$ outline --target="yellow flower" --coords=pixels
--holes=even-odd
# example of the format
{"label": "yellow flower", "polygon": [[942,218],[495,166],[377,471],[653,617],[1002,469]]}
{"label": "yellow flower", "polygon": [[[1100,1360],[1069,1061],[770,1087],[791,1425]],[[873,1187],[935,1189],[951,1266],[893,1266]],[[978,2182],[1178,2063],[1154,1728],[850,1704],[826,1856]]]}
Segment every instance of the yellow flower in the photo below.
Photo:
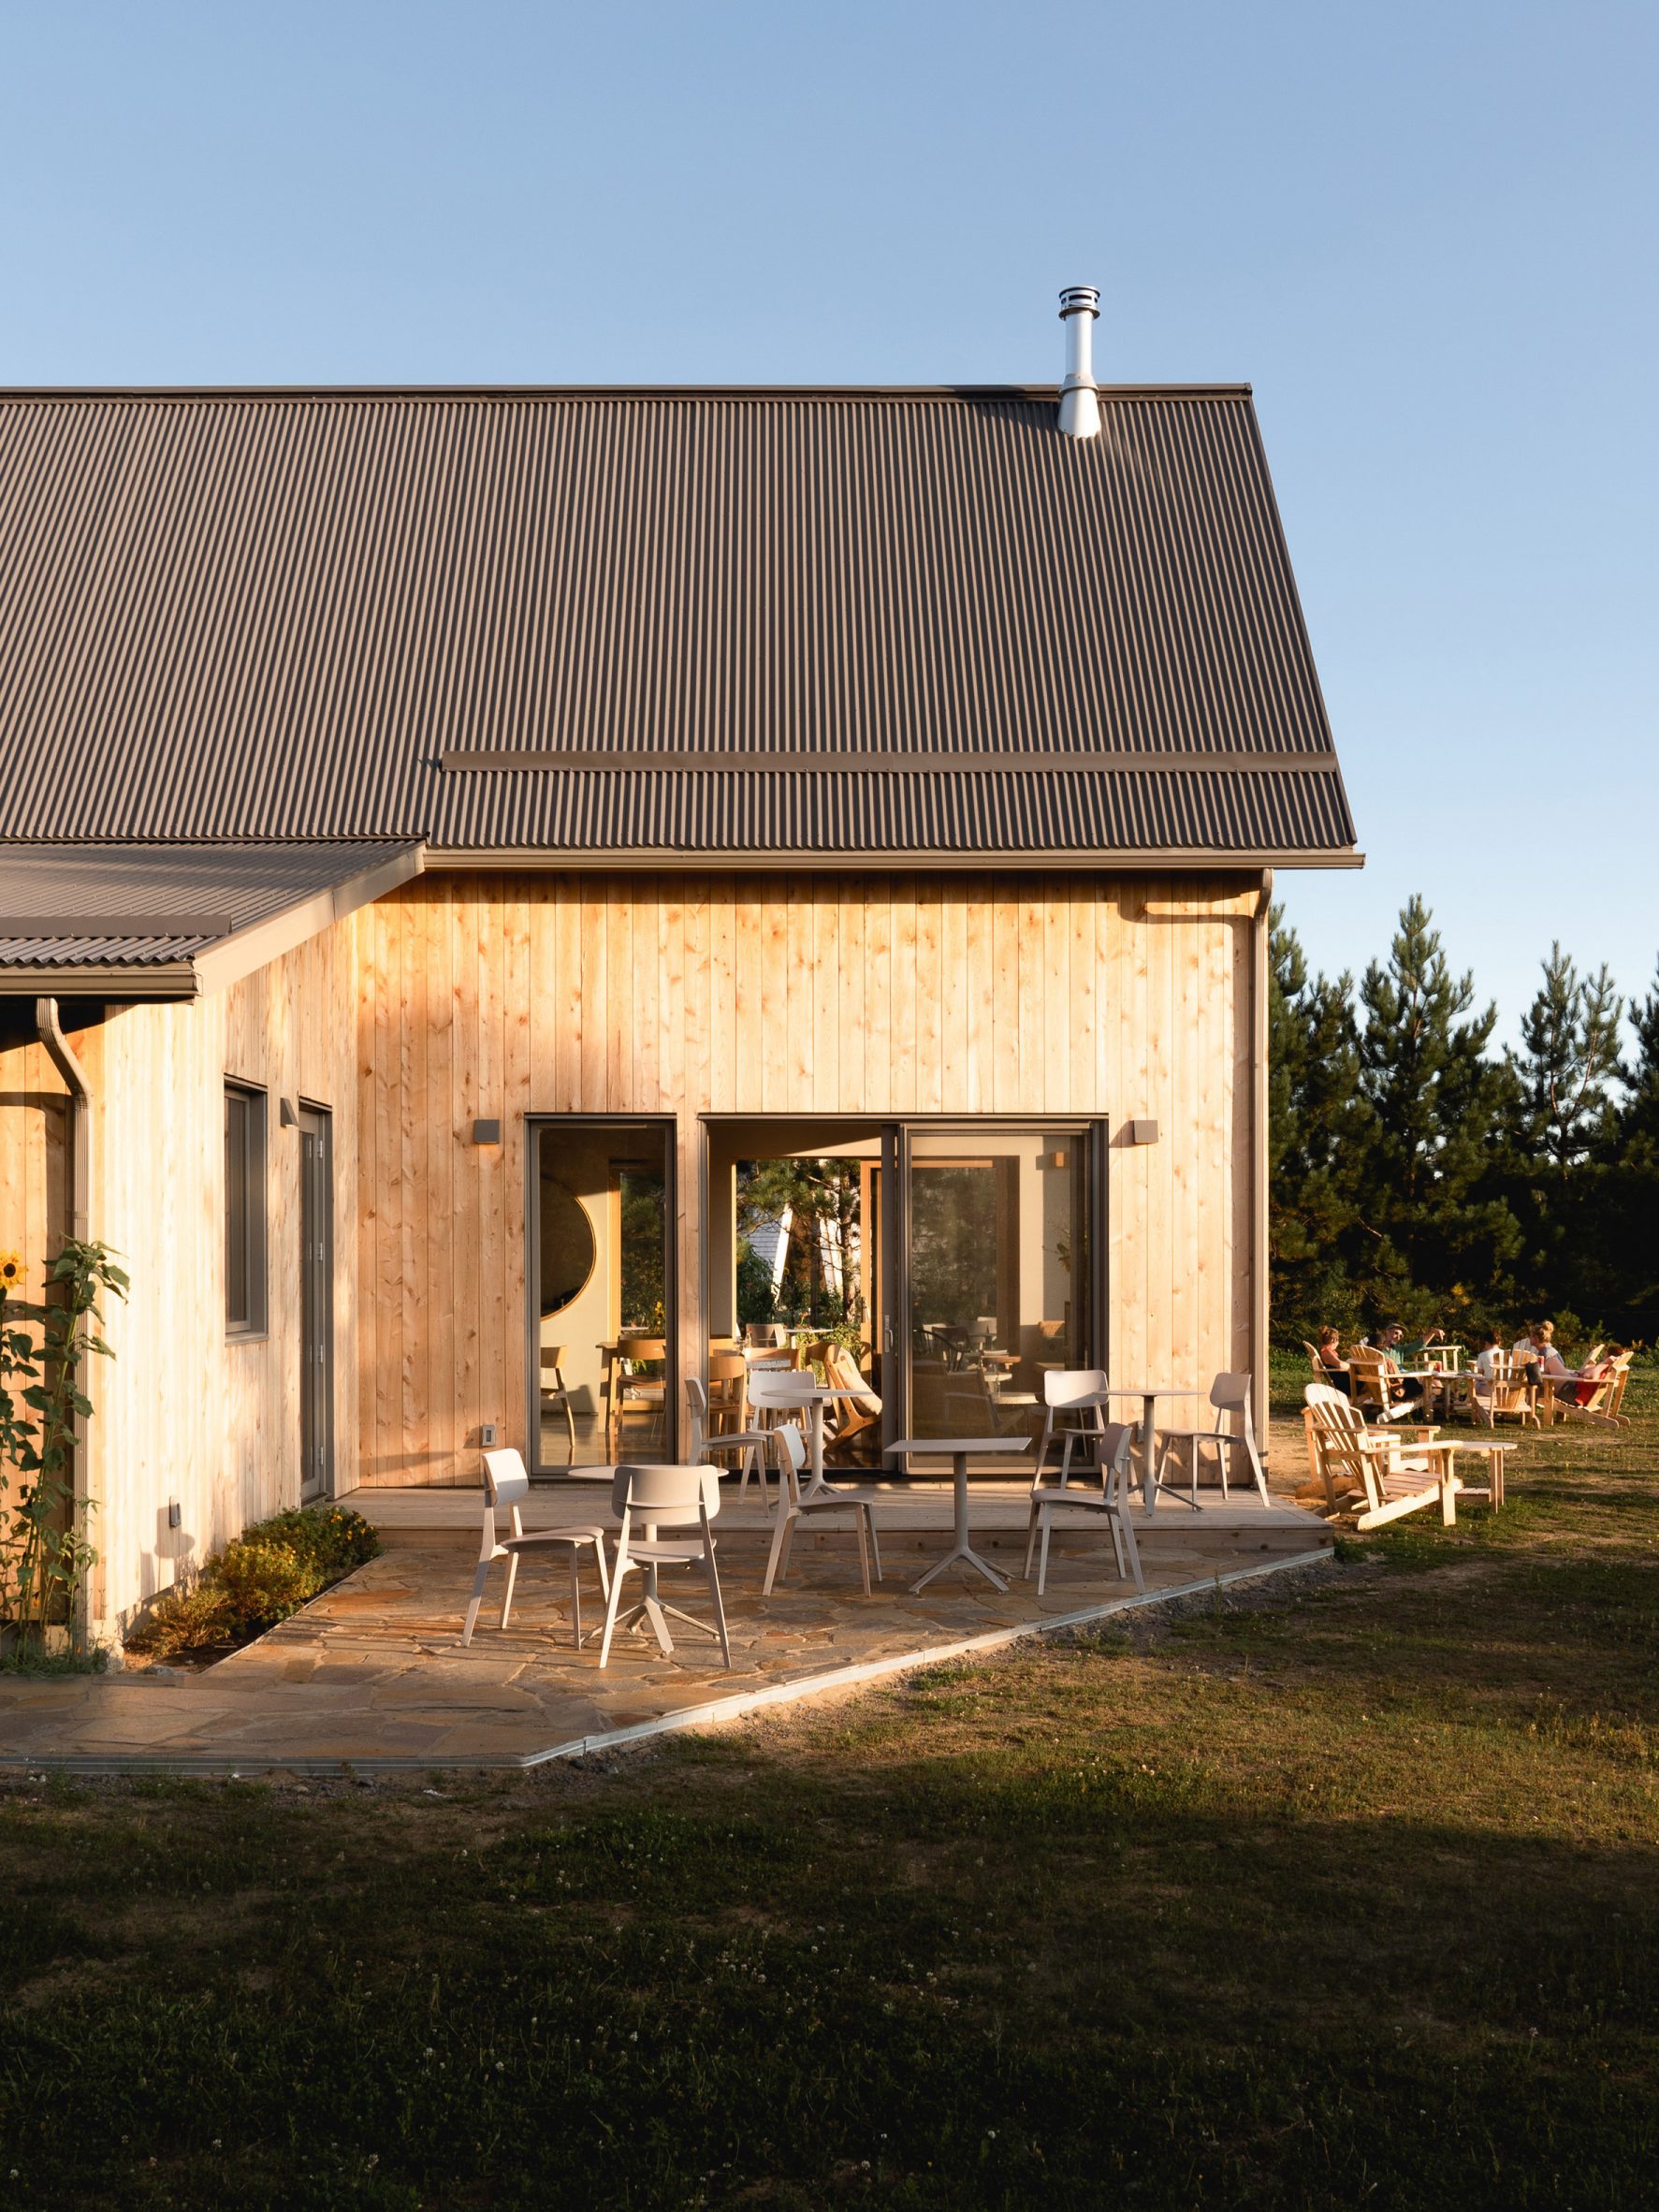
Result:
{"label": "yellow flower", "polygon": [[0,1251],[0,1299],[22,1287],[25,1272],[23,1256],[16,1251]]}

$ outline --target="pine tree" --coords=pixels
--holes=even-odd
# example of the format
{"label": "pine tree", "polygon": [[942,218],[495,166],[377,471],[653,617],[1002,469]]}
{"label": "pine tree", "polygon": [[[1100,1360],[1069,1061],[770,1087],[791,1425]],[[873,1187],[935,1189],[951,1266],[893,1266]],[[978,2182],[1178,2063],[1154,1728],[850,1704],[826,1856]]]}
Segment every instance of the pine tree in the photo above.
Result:
{"label": "pine tree", "polygon": [[1509,1205],[1522,1227],[1524,1244],[1518,1278],[1528,1311],[1540,1314],[1564,1304],[1594,1319],[1606,1316],[1619,1299],[1609,1270],[1603,1162],[1615,1118],[1608,1087],[1620,1071],[1618,1049],[1622,1004],[1607,968],[1582,979],[1557,941],[1544,963],[1540,987],[1521,1023],[1521,1051],[1507,1061],[1512,1081],[1500,1175]]}
{"label": "pine tree", "polygon": [[1629,1007],[1637,1048],[1633,1058],[1621,1069],[1623,1101],[1604,1115],[1592,1161],[1579,1177],[1571,1245],[1564,1268],[1572,1303],[1588,1317],[1611,1328],[1623,1338],[1652,1343],[1659,1335],[1659,980],[1647,997]]}
{"label": "pine tree", "polygon": [[1366,1289],[1372,1308],[1392,1303],[1405,1319],[1463,1321],[1505,1303],[1513,1294],[1511,1270],[1521,1244],[1519,1226],[1497,1186],[1492,1152],[1513,1089],[1513,1077],[1488,1056],[1496,1006],[1476,1014],[1472,976],[1453,977],[1425,903],[1415,895],[1402,911],[1386,968],[1374,961],[1364,973],[1360,995],[1366,1017],[1359,1041],[1360,1084],[1375,1116],[1361,1197],[1361,1216],[1376,1244]]}
{"label": "pine tree", "polygon": [[1350,976],[1310,978],[1300,942],[1276,907],[1270,917],[1269,1035],[1269,1220],[1274,1332],[1282,1343],[1310,1337],[1323,1322],[1348,1329],[1360,1318],[1354,1248],[1359,1231],[1355,1180],[1366,1150],[1371,1116],[1358,1084],[1358,1046]]}
{"label": "pine tree", "polygon": [[1521,1024],[1522,1052],[1514,1062],[1523,1093],[1528,1140],[1535,1158],[1546,1161],[1566,1177],[1587,1157],[1602,1133],[1609,1107],[1608,1084],[1619,1072],[1619,1029],[1623,1007],[1605,964],[1595,976],[1579,979],[1575,965],[1556,941],[1543,966],[1543,982]]}

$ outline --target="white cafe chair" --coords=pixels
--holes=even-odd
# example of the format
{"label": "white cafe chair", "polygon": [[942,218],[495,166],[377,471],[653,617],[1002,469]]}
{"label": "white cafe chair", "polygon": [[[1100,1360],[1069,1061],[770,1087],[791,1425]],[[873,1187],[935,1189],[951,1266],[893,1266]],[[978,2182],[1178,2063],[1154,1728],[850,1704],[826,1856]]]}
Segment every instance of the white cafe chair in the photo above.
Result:
{"label": "white cafe chair", "polygon": [[799,1477],[808,1456],[799,1425],[789,1422],[773,1432],[779,1457],[779,1507],[763,1588],[763,1595],[771,1595],[775,1583],[787,1574],[793,1530],[798,1521],[833,1513],[852,1513],[857,1535],[864,1595],[871,1595],[870,1565],[873,1555],[876,1580],[881,1580],[882,1573],[873,1503],[866,1497],[843,1491],[831,1491],[826,1485],[811,1497],[803,1498]]}
{"label": "white cafe chair", "polygon": [[[1197,1506],[1201,1454],[1208,1448],[1215,1451],[1223,1503],[1228,1499],[1229,1460],[1234,1453],[1243,1459],[1246,1480],[1253,1481],[1263,1506],[1271,1503],[1264,1472],[1254,1436],[1250,1374],[1223,1372],[1215,1376],[1208,1401],[1217,1416],[1213,1428],[1160,1428],[1157,1433],[1161,1463],[1171,1445],[1185,1444],[1189,1451],[1188,1476],[1191,1503]],[[1230,1416],[1237,1425],[1229,1429]]]}
{"label": "white cafe chair", "polygon": [[1063,1467],[1061,1482],[1043,1481],[1041,1469],[1030,1493],[1026,1578],[1030,1580],[1033,1551],[1041,1539],[1036,1584],[1039,1596],[1044,1594],[1052,1518],[1056,1511],[1105,1516],[1112,1534],[1119,1578],[1128,1573],[1139,1594],[1145,1589],[1128,1499],[1129,1460],[1138,1432],[1130,1423],[1107,1422],[1100,1434],[1101,1485],[1099,1490],[1068,1485]]}
{"label": "white cafe chair", "polygon": [[[600,1665],[606,1666],[615,1630],[650,1628],[664,1657],[675,1650],[667,1626],[668,1616],[718,1639],[727,1669],[732,1660],[710,1524],[720,1510],[719,1469],[709,1465],[618,1465],[613,1481],[612,1509],[622,1521],[610,1582]],[[713,1607],[712,1623],[665,1602],[659,1594],[658,1575],[661,1566],[691,1566],[701,1563]],[[618,1600],[627,1576],[640,1574],[644,1586],[640,1602],[618,1620]],[[697,1533],[662,1537],[660,1528]]]}
{"label": "white cafe chair", "polygon": [[[506,1579],[500,1626],[504,1631],[508,1626],[520,1555],[538,1548],[565,1546],[569,1560],[573,1639],[578,1650],[585,1640],[581,1623],[579,1572],[581,1551],[592,1546],[603,1595],[609,1597],[604,1531],[596,1526],[569,1527],[526,1533],[522,1526],[520,1506],[531,1487],[521,1455],[516,1448],[505,1448],[484,1452],[485,1492],[481,1549],[460,1642],[470,1646],[490,1568],[497,1560],[506,1561]],[[499,1539],[495,1514],[503,1506],[509,1511],[511,1533],[505,1539]]]}

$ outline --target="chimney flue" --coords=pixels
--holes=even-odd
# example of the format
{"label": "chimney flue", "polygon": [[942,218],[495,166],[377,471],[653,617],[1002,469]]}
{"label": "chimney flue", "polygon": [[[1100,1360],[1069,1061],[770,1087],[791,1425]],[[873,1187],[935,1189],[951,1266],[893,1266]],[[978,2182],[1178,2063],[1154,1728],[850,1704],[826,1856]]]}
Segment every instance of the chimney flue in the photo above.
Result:
{"label": "chimney flue", "polygon": [[1067,286],[1060,294],[1059,315],[1067,329],[1067,360],[1059,403],[1059,428],[1064,434],[1080,439],[1089,439],[1099,434],[1100,419],[1092,365],[1092,324],[1099,316],[1099,291],[1088,285]]}

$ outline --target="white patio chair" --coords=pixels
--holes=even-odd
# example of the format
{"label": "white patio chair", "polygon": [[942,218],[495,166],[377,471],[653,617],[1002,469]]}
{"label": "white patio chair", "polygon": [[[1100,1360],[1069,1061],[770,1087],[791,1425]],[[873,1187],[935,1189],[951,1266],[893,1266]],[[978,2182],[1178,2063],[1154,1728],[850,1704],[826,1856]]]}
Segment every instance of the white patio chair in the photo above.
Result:
{"label": "white patio chair", "polygon": [[[1213,1428],[1159,1428],[1157,1434],[1161,1459],[1171,1445],[1186,1445],[1191,1502],[1197,1506],[1200,1463],[1205,1448],[1215,1448],[1223,1502],[1228,1498],[1229,1457],[1234,1453],[1241,1455],[1264,1506],[1271,1502],[1254,1433],[1250,1374],[1223,1373],[1216,1375],[1208,1401],[1217,1416]],[[1236,1429],[1227,1426],[1230,1415],[1238,1422]]]}
{"label": "white patio chair", "polygon": [[[485,1495],[481,1549],[461,1639],[463,1647],[470,1644],[491,1565],[498,1560],[506,1561],[506,1579],[500,1626],[504,1631],[508,1626],[520,1555],[537,1548],[563,1546],[568,1552],[574,1643],[580,1650],[585,1640],[581,1623],[579,1571],[581,1550],[593,1547],[603,1596],[609,1598],[604,1529],[592,1525],[525,1533],[519,1506],[531,1487],[521,1455],[516,1448],[506,1448],[484,1452]],[[511,1533],[504,1540],[497,1538],[496,1512],[503,1506],[509,1510]]]}
{"label": "white patio chair", "polygon": [[857,1534],[864,1594],[871,1595],[870,1564],[873,1555],[877,1581],[883,1579],[873,1502],[856,1493],[822,1490],[810,1499],[802,1499],[799,1476],[807,1462],[806,1444],[798,1424],[787,1423],[774,1431],[779,1467],[779,1508],[763,1588],[763,1595],[771,1595],[775,1581],[786,1575],[795,1522],[837,1512],[852,1514]]}
{"label": "white patio chair", "polygon": [[706,1386],[697,1378],[686,1378],[685,1387],[691,1427],[691,1451],[692,1463],[720,1463],[725,1453],[740,1454],[736,1470],[741,1469],[737,1495],[741,1503],[751,1471],[757,1476],[762,1506],[770,1512],[765,1468],[771,1441],[770,1433],[755,1426],[711,1433],[708,1393]]}
{"label": "white patio chair", "polygon": [[1103,1369],[1071,1370],[1049,1368],[1041,1373],[1045,1413],[1037,1453],[1038,1481],[1041,1481],[1052,1442],[1057,1434],[1062,1441],[1060,1488],[1068,1484],[1073,1452],[1080,1443],[1098,1459],[1100,1439],[1106,1428],[1107,1374]]}
{"label": "white patio chair", "polygon": [[[669,1616],[719,1641],[726,1668],[732,1661],[710,1523],[720,1510],[719,1470],[712,1465],[618,1465],[613,1481],[612,1510],[620,1516],[621,1525],[612,1569],[600,1665],[607,1666],[614,1632],[650,1628],[664,1657],[675,1650],[666,1623]],[[701,1563],[715,1613],[712,1623],[662,1600],[657,1586],[661,1566],[691,1566]],[[618,1621],[618,1602],[627,1575],[640,1573],[645,1586],[641,1602]],[[696,1536],[659,1536],[662,1528],[697,1531]],[[634,1534],[635,1520],[643,1526],[644,1535]]]}
{"label": "white patio chair", "polygon": [[1063,1466],[1061,1482],[1044,1482],[1041,1471],[1030,1493],[1026,1579],[1030,1580],[1033,1550],[1041,1540],[1037,1579],[1038,1595],[1044,1593],[1051,1527],[1055,1511],[1105,1516],[1112,1534],[1118,1574],[1131,1578],[1138,1594],[1145,1589],[1131,1517],[1128,1510],[1128,1466],[1138,1431],[1131,1423],[1105,1422],[1098,1439],[1101,1463],[1101,1487],[1098,1490],[1069,1485],[1064,1478],[1067,1469]]}

